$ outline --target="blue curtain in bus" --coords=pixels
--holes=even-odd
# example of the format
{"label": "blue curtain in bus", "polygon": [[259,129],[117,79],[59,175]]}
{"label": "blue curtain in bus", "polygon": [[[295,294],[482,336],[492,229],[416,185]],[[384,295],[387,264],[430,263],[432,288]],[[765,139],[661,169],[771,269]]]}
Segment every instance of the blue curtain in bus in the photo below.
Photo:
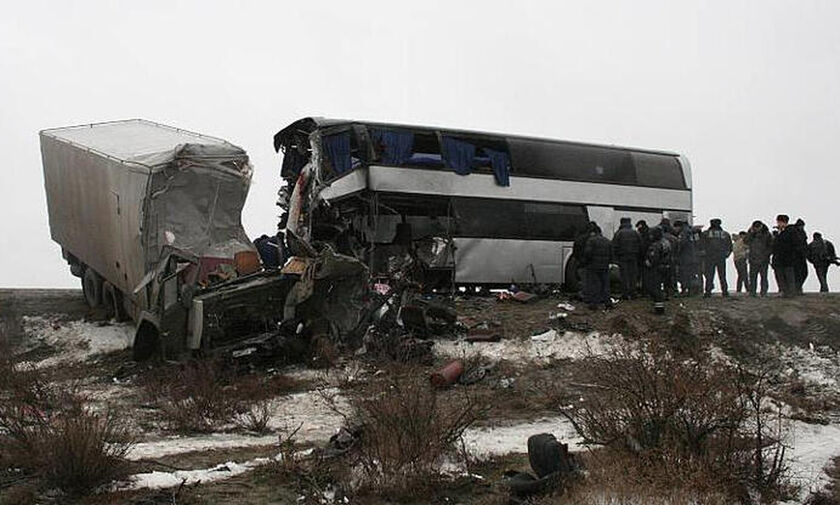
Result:
{"label": "blue curtain in bus", "polygon": [[501,186],[510,186],[510,180],[509,176],[510,172],[510,162],[508,154],[506,152],[483,148],[484,151],[490,160],[496,182]]}
{"label": "blue curtain in bus", "polygon": [[326,151],[336,174],[340,175],[350,170],[352,165],[350,147],[350,132],[344,132],[324,137],[323,142]]}
{"label": "blue curtain in bus", "polygon": [[446,167],[451,168],[460,175],[467,175],[471,173],[476,149],[473,144],[449,137],[443,135],[442,140],[442,154]]}
{"label": "blue curtain in bus", "polygon": [[373,142],[380,154],[382,163],[386,165],[400,166],[406,163],[412,157],[414,136],[413,132],[394,131],[375,129],[370,129],[370,136]]}

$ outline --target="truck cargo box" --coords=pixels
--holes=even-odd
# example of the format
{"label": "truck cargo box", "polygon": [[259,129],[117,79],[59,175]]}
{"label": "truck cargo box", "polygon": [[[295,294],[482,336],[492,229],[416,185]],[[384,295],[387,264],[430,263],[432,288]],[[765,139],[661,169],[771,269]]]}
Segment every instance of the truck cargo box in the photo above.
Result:
{"label": "truck cargo box", "polygon": [[169,248],[200,259],[203,276],[222,263],[231,263],[237,252],[255,251],[241,224],[240,214],[248,192],[252,169],[245,151],[223,140],[143,120],[136,119],[44,130],[40,136],[51,237],[59,243],[75,274],[91,269],[118,290],[127,302],[125,306],[133,317],[155,304],[149,278]]}

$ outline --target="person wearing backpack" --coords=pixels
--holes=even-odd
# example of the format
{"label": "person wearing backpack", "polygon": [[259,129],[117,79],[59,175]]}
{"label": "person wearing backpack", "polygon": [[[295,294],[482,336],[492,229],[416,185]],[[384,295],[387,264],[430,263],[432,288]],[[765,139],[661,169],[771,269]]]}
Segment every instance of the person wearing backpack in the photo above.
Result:
{"label": "person wearing backpack", "polygon": [[672,259],[673,253],[671,243],[664,235],[661,228],[657,227],[650,230],[651,244],[647,251],[644,264],[648,281],[648,287],[650,294],[654,302],[654,311],[658,314],[663,314],[665,310],[664,298],[665,300],[664,289],[665,285],[670,281],[671,275],[670,271],[672,263]]}
{"label": "person wearing backpack", "polygon": [[830,264],[838,264],[838,261],[833,244],[830,241],[823,239],[821,233],[815,231],[812,242],[807,245],[807,258],[813,265],[820,283],[820,292],[828,292],[827,274]]}

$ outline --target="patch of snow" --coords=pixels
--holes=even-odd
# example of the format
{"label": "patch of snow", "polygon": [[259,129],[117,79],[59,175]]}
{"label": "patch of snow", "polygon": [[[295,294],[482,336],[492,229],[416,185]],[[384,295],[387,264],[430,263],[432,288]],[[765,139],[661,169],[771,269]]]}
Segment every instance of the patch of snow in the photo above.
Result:
{"label": "patch of snow", "polygon": [[481,459],[493,456],[498,456],[513,453],[527,453],[527,441],[530,436],[542,433],[551,433],[562,443],[568,444],[570,450],[577,450],[582,448],[581,444],[582,440],[577,434],[568,420],[560,417],[552,417],[516,424],[495,426],[477,427],[466,430],[463,437],[465,447],[470,456]]}
{"label": "patch of snow", "polygon": [[840,353],[826,346],[814,347],[812,343],[808,348],[778,344],[773,352],[779,358],[781,362],[789,365],[785,375],[792,376],[797,376],[807,383],[818,386],[831,387],[837,386],[840,378]]}
{"label": "patch of snow", "polygon": [[516,363],[534,362],[543,363],[561,359],[579,360],[589,356],[604,354],[612,347],[625,343],[620,335],[606,336],[595,332],[587,334],[568,331],[562,334],[553,329],[525,340],[505,339],[498,342],[482,342],[470,343],[462,340],[448,341],[443,340],[435,342],[434,351],[439,355],[455,358],[463,357],[468,358],[479,356],[494,361],[507,360]]}
{"label": "patch of snow", "polygon": [[28,348],[44,345],[55,348],[56,354],[45,359],[31,364],[37,368],[41,368],[82,361],[93,355],[122,350],[132,346],[135,328],[129,323],[98,323],[83,321],[63,321],[57,316],[23,316],[22,323],[24,333],[29,337]]}
{"label": "patch of snow", "polygon": [[824,469],[834,457],[840,456],[840,425],[822,425],[812,424],[796,421],[793,426],[793,433],[787,442],[792,448],[787,455],[791,476],[795,483],[801,486],[801,498],[805,498],[809,492],[818,491],[824,488],[830,481]]}
{"label": "patch of snow", "polygon": [[238,434],[216,433],[210,435],[187,437],[173,437],[155,441],[138,443],[133,446],[128,456],[129,460],[153,459],[171,455],[193,452],[212,450],[241,448],[268,445],[278,442],[278,435],[250,436]]}
{"label": "patch of snow", "polygon": [[179,486],[183,484],[206,483],[230,478],[244,473],[262,464],[266,464],[269,460],[265,458],[260,458],[240,464],[233,462],[229,462],[206,469],[186,470],[181,470],[170,472],[154,472],[135,474],[126,481],[115,485],[115,489],[120,490],[155,489],[159,489]]}
{"label": "patch of snow", "polygon": [[131,460],[152,459],[177,454],[215,449],[229,449],[270,445],[278,442],[278,435],[286,434],[300,426],[294,438],[297,443],[308,442],[312,443],[325,442],[344,424],[344,417],[334,410],[348,411],[349,407],[346,398],[338,394],[338,389],[328,389],[322,393],[311,391],[282,396],[272,399],[270,405],[272,415],[267,426],[278,433],[262,436],[252,436],[229,433],[217,433],[208,435],[188,437],[173,437],[155,441],[142,442],[135,445],[128,456]]}

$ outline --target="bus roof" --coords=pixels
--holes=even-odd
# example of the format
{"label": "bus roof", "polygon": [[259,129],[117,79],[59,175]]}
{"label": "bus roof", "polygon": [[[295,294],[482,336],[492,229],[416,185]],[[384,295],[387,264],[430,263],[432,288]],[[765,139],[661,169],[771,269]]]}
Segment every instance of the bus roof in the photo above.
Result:
{"label": "bus roof", "polygon": [[443,131],[458,134],[476,136],[486,135],[508,139],[517,139],[602,148],[647,153],[660,154],[674,156],[680,156],[680,154],[672,151],[638,148],[606,144],[602,144],[519,135],[514,135],[505,133],[455,129],[443,127],[410,125],[395,123],[386,123],[370,121],[315,117],[305,117],[294,122],[279,131],[274,137],[274,148],[278,152],[287,139],[295,133],[309,133],[318,128],[324,128],[355,125],[361,125],[371,127],[406,129],[418,131]]}

